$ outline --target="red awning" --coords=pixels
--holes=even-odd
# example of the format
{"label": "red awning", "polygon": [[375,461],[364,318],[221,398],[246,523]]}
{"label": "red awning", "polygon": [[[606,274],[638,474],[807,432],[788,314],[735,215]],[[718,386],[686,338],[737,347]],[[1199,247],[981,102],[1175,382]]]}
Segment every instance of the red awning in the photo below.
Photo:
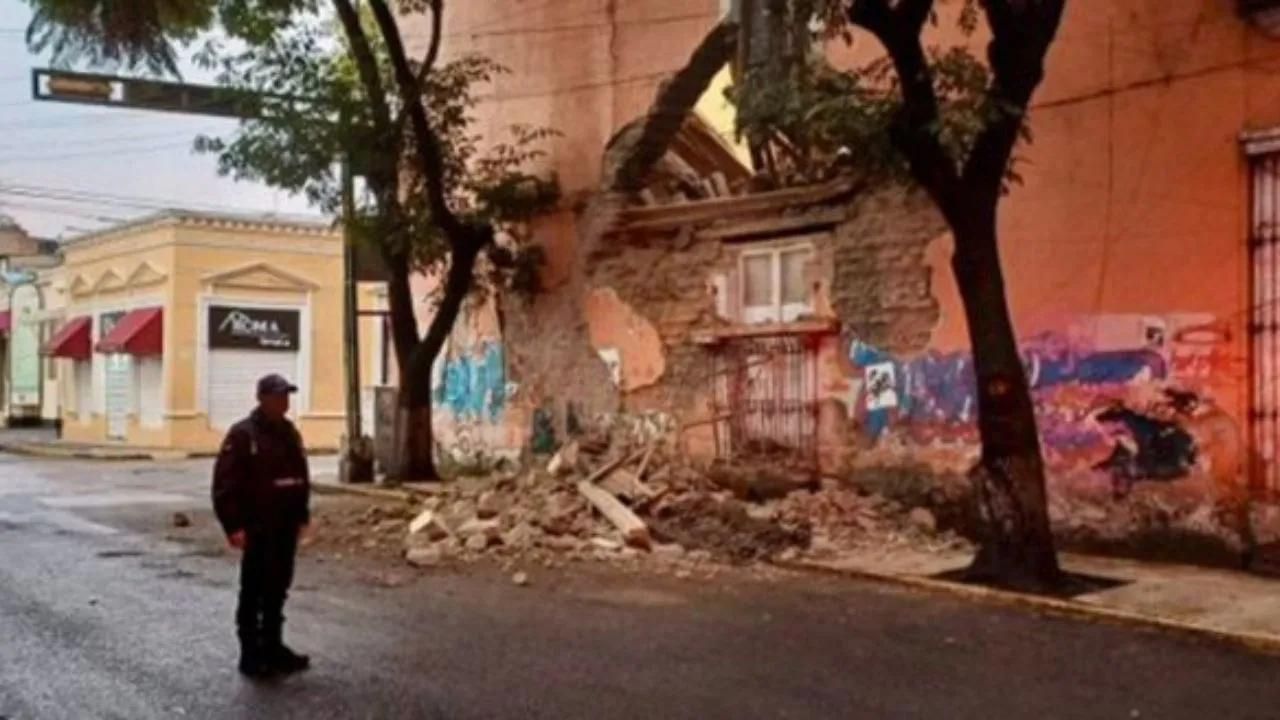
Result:
{"label": "red awning", "polygon": [[106,336],[102,337],[94,348],[100,353],[122,353],[134,355],[161,355],[163,334],[162,308],[153,307],[130,311],[119,320]]}
{"label": "red awning", "polygon": [[11,311],[5,310],[0,312],[0,334],[7,335],[10,333],[12,325],[12,316]]}
{"label": "red awning", "polygon": [[79,360],[88,360],[91,355],[91,332],[92,322],[89,316],[74,317],[61,327],[57,331],[44,347],[43,353],[50,356],[68,358]]}

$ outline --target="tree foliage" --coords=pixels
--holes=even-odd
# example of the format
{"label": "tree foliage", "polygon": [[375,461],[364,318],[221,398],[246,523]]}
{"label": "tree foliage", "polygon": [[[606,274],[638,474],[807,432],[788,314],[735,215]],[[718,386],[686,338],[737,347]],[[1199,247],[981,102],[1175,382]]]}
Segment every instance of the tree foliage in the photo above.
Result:
{"label": "tree foliage", "polygon": [[[836,172],[854,172],[874,180],[907,180],[910,174],[906,159],[893,142],[893,131],[903,106],[902,87],[891,57],[882,55],[850,69],[838,69],[827,60],[825,51],[831,43],[855,44],[847,0],[774,0],[771,11],[803,39],[799,52],[773,54],[762,62],[745,67],[738,82],[727,91],[736,108],[738,133],[753,146],[770,148],[775,178],[783,184],[804,184]],[[930,78],[940,106],[938,119],[932,129],[958,172],[972,151],[979,134],[1001,109],[992,100],[990,70],[966,45],[926,46]],[[955,17],[961,38],[970,39],[979,27],[980,13],[976,0],[965,0]],[[1019,180],[1011,164],[1006,180]],[[939,24],[938,14],[930,10],[930,23]]]}
{"label": "tree foliage", "polygon": [[[473,88],[490,81],[503,69],[480,57],[464,57],[439,64],[444,0],[367,0],[360,4],[347,0],[131,0],[129,16],[118,16],[118,0],[30,0],[39,18],[32,28],[33,45],[53,51],[56,60],[113,61],[158,72],[176,73],[177,49],[210,31],[218,39],[207,42],[195,58],[216,72],[227,93],[235,96],[248,116],[232,139],[200,137],[196,148],[218,154],[221,172],[300,193],[329,213],[344,205],[335,161],[342,156],[361,172],[366,190],[348,217],[348,228],[377,249],[387,268],[391,332],[400,373],[401,418],[397,424],[402,468],[393,473],[400,478],[436,478],[431,431],[431,370],[469,294],[489,281],[530,287],[538,254],[522,247],[521,221],[558,201],[558,184],[532,172],[550,130],[514,127],[509,138],[482,140],[472,128]],[[424,333],[420,331],[409,278],[415,270],[437,271],[443,281],[438,303]],[[430,12],[428,50],[420,61],[409,57],[399,23],[404,16]]]}
{"label": "tree foliage", "polygon": [[[836,158],[867,174],[906,174],[929,195],[952,231],[954,246],[951,264],[962,302],[973,353],[981,455],[972,470],[975,509],[984,522],[978,552],[968,572],[971,578],[1022,588],[1046,589],[1062,582],[1047,507],[1045,472],[1033,402],[1018,346],[1005,288],[1000,249],[998,214],[1002,194],[1008,189],[1016,145],[1029,139],[1026,111],[1045,74],[1045,60],[1061,22],[1067,0],[965,0],[957,7],[960,30],[971,35],[983,24],[988,38],[982,64],[963,47],[942,49],[927,45],[929,27],[938,23],[937,0],[772,0],[765,22],[779,22],[796,36],[800,51],[753,55],[741,88],[737,92],[743,129],[758,147],[783,149],[788,164],[778,163],[772,152],[761,153],[781,180],[804,179],[815,158],[829,167]],[[884,51],[883,58],[846,72],[838,72],[813,57],[813,48],[823,40],[851,38],[854,27],[874,39]]]}

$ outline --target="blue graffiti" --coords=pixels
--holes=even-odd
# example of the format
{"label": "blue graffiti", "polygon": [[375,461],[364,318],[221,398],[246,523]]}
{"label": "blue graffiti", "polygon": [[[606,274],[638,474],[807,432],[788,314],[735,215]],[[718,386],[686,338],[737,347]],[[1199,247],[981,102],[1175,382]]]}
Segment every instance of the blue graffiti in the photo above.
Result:
{"label": "blue graffiti", "polygon": [[[864,381],[859,400],[865,433],[872,439],[879,439],[892,423],[963,425],[971,423],[976,415],[976,382],[971,354],[930,352],[904,360],[855,339],[849,348],[849,360],[864,371]],[[1163,380],[1168,376],[1167,362],[1160,354],[1148,349],[1078,352],[1057,337],[1041,336],[1025,344],[1022,350],[1024,365],[1033,390],[1042,390],[1072,383],[1087,386],[1126,384],[1140,379]]]}
{"label": "blue graffiti", "polygon": [[446,359],[440,384],[435,391],[436,403],[449,409],[456,419],[475,421],[482,419],[495,424],[500,420],[506,401],[506,380],[503,348],[495,342],[483,342],[472,352]]}

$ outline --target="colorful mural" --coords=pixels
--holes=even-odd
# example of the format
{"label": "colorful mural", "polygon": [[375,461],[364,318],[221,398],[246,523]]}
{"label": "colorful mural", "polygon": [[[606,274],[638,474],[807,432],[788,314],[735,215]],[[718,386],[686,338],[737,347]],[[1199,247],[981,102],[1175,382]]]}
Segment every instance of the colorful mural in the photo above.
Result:
{"label": "colorful mural", "polygon": [[[1070,325],[1063,332],[1038,334],[1020,343],[1036,406],[1047,461],[1052,469],[1105,473],[1117,498],[1125,496],[1138,481],[1170,482],[1188,476],[1203,456],[1189,427],[1204,413],[1217,413],[1207,388],[1213,379],[1231,371],[1230,331],[1205,316],[1148,317],[1127,315],[1089,318]],[[861,381],[853,400],[852,414],[869,442],[876,443],[891,436],[913,444],[972,444],[977,442],[975,381],[971,354],[929,352],[904,360],[854,338],[847,353]]]}
{"label": "colorful mural", "polygon": [[445,358],[440,379],[435,389],[436,404],[449,410],[455,419],[461,421],[485,421],[499,423],[507,400],[507,388],[505,366],[502,346],[497,341],[484,341],[469,351],[456,354],[451,353]]}

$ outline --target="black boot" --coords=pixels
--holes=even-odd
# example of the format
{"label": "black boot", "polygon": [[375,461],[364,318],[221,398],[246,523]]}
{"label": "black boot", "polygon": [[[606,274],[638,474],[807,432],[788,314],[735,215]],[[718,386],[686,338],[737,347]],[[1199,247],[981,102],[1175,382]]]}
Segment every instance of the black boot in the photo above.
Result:
{"label": "black boot", "polygon": [[271,669],[277,672],[289,674],[307,670],[310,666],[310,658],[306,655],[297,654],[281,642],[270,651],[268,663]]}
{"label": "black boot", "polygon": [[258,637],[247,637],[240,637],[241,653],[238,667],[240,672],[247,677],[258,679],[265,678],[272,674],[272,669],[267,661],[261,641]]}
{"label": "black boot", "polygon": [[266,665],[274,672],[289,674],[307,670],[310,666],[310,660],[309,656],[296,653],[285,645],[282,640],[282,626],[274,625],[265,628],[263,652]]}

